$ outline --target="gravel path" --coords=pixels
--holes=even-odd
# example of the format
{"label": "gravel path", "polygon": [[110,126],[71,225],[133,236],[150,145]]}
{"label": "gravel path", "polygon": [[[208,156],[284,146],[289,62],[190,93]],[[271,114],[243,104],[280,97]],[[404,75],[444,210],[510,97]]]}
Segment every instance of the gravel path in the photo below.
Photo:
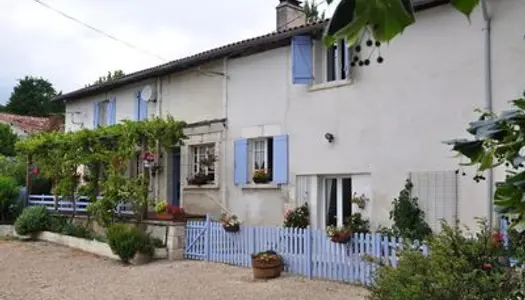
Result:
{"label": "gravel path", "polygon": [[141,299],[145,300],[182,299],[230,300],[241,299],[245,300],[282,299],[327,299],[364,300],[366,293],[364,289],[339,283],[307,280],[303,278],[284,275],[279,279],[268,281],[254,281],[251,276],[251,270],[247,269],[217,264],[190,261],[176,262],[160,261],[139,267],[124,266],[115,261],[94,257],[93,255],[43,242],[0,241],[0,300],[16,300],[21,299],[41,300],[46,299],[89,300],[122,299],[130,300]]}

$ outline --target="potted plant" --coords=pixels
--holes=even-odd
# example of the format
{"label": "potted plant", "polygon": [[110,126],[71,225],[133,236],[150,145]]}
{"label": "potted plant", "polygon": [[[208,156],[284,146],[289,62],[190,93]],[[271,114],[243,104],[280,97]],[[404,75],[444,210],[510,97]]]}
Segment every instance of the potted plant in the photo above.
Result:
{"label": "potted plant", "polygon": [[343,227],[330,226],[326,229],[326,233],[332,242],[344,244],[344,243],[348,243],[351,239],[352,232],[349,228]]}
{"label": "potted plant", "polygon": [[186,215],[183,209],[183,208],[175,206],[168,204],[166,201],[162,201],[156,204],[154,209],[156,214],[155,219],[159,220],[174,221],[186,221]]}
{"label": "potted plant", "polygon": [[265,184],[270,182],[271,180],[268,169],[260,168],[258,169],[254,169],[252,179],[254,183],[259,184]]}
{"label": "potted plant", "polygon": [[236,215],[232,215],[222,214],[220,219],[222,223],[223,227],[225,231],[235,233],[233,232],[238,232],[240,229],[240,221],[239,221],[237,216]]}
{"label": "potted plant", "polygon": [[351,202],[357,205],[359,209],[363,210],[364,209],[366,208],[366,203],[369,202],[369,198],[364,194],[359,195],[356,193],[354,193],[351,199]]}
{"label": "potted plant", "polygon": [[268,250],[269,251],[264,251],[251,255],[252,261],[251,259],[253,274],[255,279],[267,279],[276,278],[280,276],[283,269],[283,262],[281,256],[274,251]]}

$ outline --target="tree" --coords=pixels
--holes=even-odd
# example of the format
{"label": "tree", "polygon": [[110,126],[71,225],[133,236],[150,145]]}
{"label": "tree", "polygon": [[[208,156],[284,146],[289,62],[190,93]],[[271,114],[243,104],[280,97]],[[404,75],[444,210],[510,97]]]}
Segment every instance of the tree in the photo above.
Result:
{"label": "tree", "polygon": [[306,0],[303,7],[305,14],[307,23],[311,23],[325,19],[325,16],[324,11],[321,15],[318,9],[317,10],[317,5],[315,0],[313,0],[310,4],[310,1]]}
{"label": "tree", "polygon": [[13,133],[9,125],[0,123],[0,155],[7,156],[15,156],[16,154],[15,149],[15,145],[18,139],[17,134]]}
{"label": "tree", "polygon": [[42,78],[27,76],[23,79],[20,79],[14,89],[5,108],[5,112],[15,114],[32,116],[45,117],[54,114],[63,114],[65,110],[64,102],[60,101],[52,101],[57,95],[57,93],[50,82]]}
{"label": "tree", "polygon": [[[342,0],[338,7],[345,10],[341,12],[336,11],[338,21],[345,25],[336,32],[326,37],[325,42],[332,45],[336,40],[346,38],[350,46],[354,45],[365,32],[371,34],[375,40],[382,42],[386,42],[391,40],[399,34],[403,32],[405,28],[415,23],[414,10],[413,11],[411,0]],[[481,0],[451,0],[451,4],[459,11],[468,17]],[[331,4],[334,0],[327,0],[327,4]]]}
{"label": "tree", "polygon": [[100,76],[97,81],[96,81],[92,84],[86,86],[89,86],[98,85],[103,83],[115,80],[121,78],[125,76],[125,73],[121,70],[114,70],[113,72],[109,71],[108,70],[108,74],[105,76]]}

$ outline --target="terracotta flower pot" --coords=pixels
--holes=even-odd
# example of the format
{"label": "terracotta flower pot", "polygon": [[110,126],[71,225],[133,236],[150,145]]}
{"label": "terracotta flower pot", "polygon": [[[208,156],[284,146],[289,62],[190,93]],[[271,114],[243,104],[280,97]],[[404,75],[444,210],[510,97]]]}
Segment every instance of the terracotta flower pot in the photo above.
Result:
{"label": "terracotta flower pot", "polygon": [[351,232],[338,232],[340,233],[336,233],[330,238],[332,242],[337,243],[343,244],[348,243],[351,239]]}
{"label": "terracotta flower pot", "polygon": [[268,261],[269,262],[259,260],[257,257],[252,257],[252,266],[253,274],[255,279],[270,279],[280,277],[281,273],[283,269],[282,259],[280,257],[276,260]]}

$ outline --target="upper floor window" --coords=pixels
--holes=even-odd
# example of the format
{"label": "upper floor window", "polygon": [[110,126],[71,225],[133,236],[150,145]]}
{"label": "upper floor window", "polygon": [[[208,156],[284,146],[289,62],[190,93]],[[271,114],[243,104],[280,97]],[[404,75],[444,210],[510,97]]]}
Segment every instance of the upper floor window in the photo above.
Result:
{"label": "upper floor window", "polygon": [[112,125],[116,124],[116,99],[112,97],[112,99],[100,101],[96,101],[94,104],[93,115],[93,128],[108,126],[106,125]]}
{"label": "upper floor window", "polygon": [[108,112],[109,102],[110,101],[106,100],[98,103],[98,124],[96,124],[100,127],[107,126],[108,124]]}
{"label": "upper floor window", "polygon": [[339,40],[330,47],[327,48],[321,40],[314,40],[308,36],[295,36],[292,40],[292,67],[293,83],[308,85],[347,80],[350,74],[350,67],[351,55],[347,44],[345,40]]}
{"label": "upper floor window", "polygon": [[211,184],[215,183],[216,163],[215,144],[210,144],[194,145],[190,146],[190,176],[188,179],[188,185],[199,185]]}
{"label": "upper floor window", "polygon": [[327,82],[347,79],[349,74],[349,53],[347,45],[345,40],[340,40],[332,46],[326,49],[326,62],[324,65],[326,68],[326,80]]}

